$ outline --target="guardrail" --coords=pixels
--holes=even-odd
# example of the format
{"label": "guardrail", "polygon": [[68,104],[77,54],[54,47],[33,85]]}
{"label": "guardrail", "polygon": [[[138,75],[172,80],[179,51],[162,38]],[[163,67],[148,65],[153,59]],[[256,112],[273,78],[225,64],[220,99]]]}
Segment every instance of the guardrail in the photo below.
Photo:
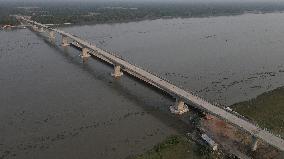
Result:
{"label": "guardrail", "polygon": [[22,20],[32,25],[56,32],[73,40],[80,44],[83,47],[88,49],[92,51],[91,54],[114,65],[118,65],[122,67],[121,69],[126,72],[137,78],[146,82],[156,87],[165,91],[171,95],[176,98],[181,99],[188,104],[220,118],[232,124],[249,133],[254,137],[256,137],[277,148],[282,151],[284,151],[284,142],[282,138],[272,134],[266,130],[261,129],[257,125],[253,124],[248,121],[242,116],[233,112],[228,111],[218,106],[212,104],[206,100],[196,95],[195,93],[186,91],[176,86],[166,79],[148,70],[142,68],[125,60],[120,56],[116,54],[103,49],[97,47],[89,42],[69,33],[63,31],[58,29],[54,29],[48,26],[30,20],[23,17],[17,17]]}

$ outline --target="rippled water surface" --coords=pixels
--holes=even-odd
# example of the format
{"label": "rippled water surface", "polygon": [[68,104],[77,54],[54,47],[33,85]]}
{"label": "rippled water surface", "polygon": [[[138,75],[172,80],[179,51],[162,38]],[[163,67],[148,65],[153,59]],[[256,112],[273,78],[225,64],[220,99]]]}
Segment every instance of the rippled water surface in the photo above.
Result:
{"label": "rippled water surface", "polygon": [[66,28],[64,30],[68,31],[94,42],[99,46],[115,52],[123,57],[168,79],[178,85],[188,90],[194,91],[207,99],[221,104],[228,105],[253,97],[266,91],[284,85],[284,50],[283,46],[284,42],[284,13],[273,13],[271,14],[248,14],[240,16],[182,19],[175,19],[146,21],[122,24],[104,25],[85,26]]}
{"label": "rippled water surface", "polygon": [[[172,99],[126,76],[119,80],[114,80],[110,75],[112,68],[96,60],[90,60],[86,63],[82,63],[79,52],[72,48],[65,48],[49,43],[46,38],[27,30],[16,30],[7,32],[0,32],[0,123],[0,158],[124,158],[144,151],[171,134],[177,134],[189,131],[189,127],[168,113],[168,106],[173,103]],[[284,14],[279,13],[254,15],[250,14],[232,17],[199,18],[189,19],[174,19],[147,21],[118,24],[112,24],[84,26],[75,26],[62,29],[95,43],[100,47],[116,52],[124,58],[164,77],[187,90],[193,91],[212,102],[227,105],[253,97],[268,90],[284,85]]]}
{"label": "rippled water surface", "polygon": [[62,49],[46,42],[45,39],[28,30],[19,30],[11,32],[0,32],[1,39],[0,76],[1,87],[0,92],[0,158],[92,158],[124,158],[129,155],[140,153],[172,134],[183,133],[186,127],[179,121],[157,108],[163,105],[167,106],[171,104],[171,99],[164,96],[127,77],[122,80],[115,80],[110,76],[111,68],[95,60],[90,60],[87,64],[83,64],[78,51],[70,48]]}

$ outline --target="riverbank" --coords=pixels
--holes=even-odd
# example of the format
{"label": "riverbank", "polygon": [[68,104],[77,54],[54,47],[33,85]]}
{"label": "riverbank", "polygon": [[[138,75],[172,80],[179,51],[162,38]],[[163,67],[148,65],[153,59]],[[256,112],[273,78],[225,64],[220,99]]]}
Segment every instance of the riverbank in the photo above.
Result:
{"label": "riverbank", "polygon": [[[266,128],[270,130],[274,133],[283,136],[284,134],[284,86],[276,89],[262,94],[253,99],[235,104],[231,106],[235,111],[243,115],[247,118],[255,122],[265,129]],[[251,139],[249,135],[240,131],[234,127],[216,118],[214,118],[210,120],[201,120],[201,126],[204,131],[215,139],[228,153],[239,154],[239,156],[247,154],[254,157],[261,158],[281,158],[283,154],[279,154],[275,149],[263,143],[262,142],[258,151],[254,153],[249,151],[249,146],[251,143]],[[130,158],[133,159],[155,159],[159,158],[168,159],[174,158],[178,159],[193,158],[223,158],[205,147],[194,143],[190,140],[183,136],[179,136],[171,136],[162,142],[156,145],[150,150],[140,155]]]}
{"label": "riverbank", "polygon": [[214,2],[202,3],[180,2],[136,2],[87,2],[83,3],[73,2],[66,3],[58,2],[55,3],[37,2],[16,3],[12,2],[0,2],[0,24],[8,24],[15,25],[16,21],[15,19],[8,16],[18,14],[31,16],[33,21],[34,20],[44,24],[58,24],[71,23],[76,25],[80,24],[82,25],[87,24],[118,23],[138,21],[146,20],[174,18],[192,18],[209,17],[224,16],[239,15],[249,13],[263,13],[284,12],[284,3],[278,2],[271,3],[267,2],[252,3],[248,2],[222,3]]}
{"label": "riverbank", "polygon": [[195,159],[207,159],[220,158],[220,155],[218,158],[218,155],[212,152],[204,146],[198,145],[188,139],[184,136],[180,135],[176,135],[172,136],[169,136],[167,139],[160,143],[156,145],[150,150],[148,151],[143,154],[127,158],[130,159],[181,159],[188,159],[186,158]]}
{"label": "riverbank", "polygon": [[274,133],[279,135],[284,136],[284,87],[281,87],[276,89],[262,94],[253,99],[235,104],[231,106],[235,111],[243,115],[247,118],[254,121],[258,124],[263,128],[266,128]]}

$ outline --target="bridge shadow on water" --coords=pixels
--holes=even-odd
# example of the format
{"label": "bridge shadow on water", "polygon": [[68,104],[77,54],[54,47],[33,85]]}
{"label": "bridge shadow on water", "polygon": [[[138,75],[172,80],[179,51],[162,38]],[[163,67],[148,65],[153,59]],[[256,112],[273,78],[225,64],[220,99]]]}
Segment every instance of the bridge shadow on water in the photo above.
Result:
{"label": "bridge shadow on water", "polygon": [[[83,62],[83,59],[78,60],[78,55],[76,59],[76,57],[72,56],[73,51],[79,55],[81,53],[76,49],[68,46],[63,48],[59,45],[55,43],[50,41],[49,38],[39,33],[36,33],[37,37],[43,40],[45,44],[52,48],[67,60],[67,62],[77,66],[81,68],[85,72],[91,75],[95,79],[100,81],[105,84],[105,86],[110,88],[129,100],[138,105],[145,111],[169,127],[173,128],[179,133],[183,135],[197,130],[193,123],[189,119],[191,115],[198,115],[199,111],[193,108],[192,107],[191,112],[181,116],[177,116],[170,113],[168,107],[172,104],[174,104],[175,100],[172,96],[165,92],[155,87],[145,83],[145,82],[132,76],[128,74],[130,76],[123,76],[120,78],[129,78],[126,80],[134,80],[138,85],[138,87],[142,87],[149,90],[154,93],[164,98],[162,102],[152,98],[150,102],[147,102],[142,98],[135,93],[136,90],[125,86],[120,80],[124,79],[116,79],[110,76],[105,76],[105,74],[101,74],[101,75],[97,73],[95,68],[89,65],[88,62]],[[105,64],[108,66],[113,67],[112,65],[96,57],[92,56],[89,60],[93,59],[100,62]],[[159,107],[155,105],[164,105]],[[147,98],[148,101],[151,98]]]}

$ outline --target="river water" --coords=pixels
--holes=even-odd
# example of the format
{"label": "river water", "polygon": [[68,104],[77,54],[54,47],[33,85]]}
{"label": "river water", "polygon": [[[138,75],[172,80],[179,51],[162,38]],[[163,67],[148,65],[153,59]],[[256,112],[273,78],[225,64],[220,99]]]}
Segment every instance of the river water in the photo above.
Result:
{"label": "river water", "polygon": [[[0,158],[124,158],[130,155],[141,153],[172,134],[183,134],[191,128],[168,112],[168,106],[174,103],[172,99],[151,88],[146,87],[143,83],[137,82],[130,77],[124,76],[119,80],[114,80],[110,75],[112,68],[96,60],[90,60],[86,63],[82,62],[78,51],[72,48],[63,48],[57,45],[60,41],[58,36],[56,45],[52,44],[40,34],[36,34],[28,30],[16,30],[7,32],[0,31],[0,102]],[[180,19],[165,19],[117,24],[107,24],[65,27],[60,29],[65,30],[94,43],[100,47],[114,52],[127,60],[166,78],[184,89],[195,92],[214,103],[226,105],[252,98],[259,94],[284,85],[284,13],[272,13],[270,14],[247,14],[238,16]]]}

